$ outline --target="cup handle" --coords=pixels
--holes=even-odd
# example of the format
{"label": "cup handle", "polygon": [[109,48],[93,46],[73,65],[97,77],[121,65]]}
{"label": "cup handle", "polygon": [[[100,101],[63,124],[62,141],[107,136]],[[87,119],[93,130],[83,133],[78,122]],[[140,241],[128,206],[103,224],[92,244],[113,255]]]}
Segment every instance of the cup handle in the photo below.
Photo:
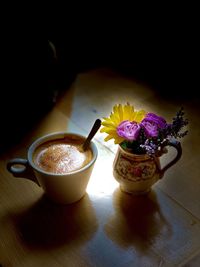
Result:
{"label": "cup handle", "polygon": [[[36,178],[33,171],[28,162],[28,160],[21,158],[16,158],[9,160],[7,163],[7,170],[11,173],[12,173],[14,177],[21,178],[25,178],[34,182],[38,185],[40,186],[39,183]],[[19,167],[16,167],[16,165],[19,165]]]}
{"label": "cup handle", "polygon": [[177,154],[174,159],[173,159],[165,166],[160,170],[161,174],[161,178],[160,176],[161,179],[168,168],[169,169],[172,166],[181,158],[182,154],[182,150],[181,143],[177,141],[170,141],[168,144],[163,147],[163,148],[167,146],[169,146],[173,147],[177,150]]}

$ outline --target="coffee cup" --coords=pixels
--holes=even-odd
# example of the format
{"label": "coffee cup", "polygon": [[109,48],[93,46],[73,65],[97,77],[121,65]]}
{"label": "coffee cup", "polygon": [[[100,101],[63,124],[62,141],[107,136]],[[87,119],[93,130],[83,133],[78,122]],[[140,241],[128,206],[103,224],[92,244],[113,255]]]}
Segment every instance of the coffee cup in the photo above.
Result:
{"label": "coffee cup", "polygon": [[75,133],[59,132],[46,135],[38,139],[32,143],[28,150],[27,159],[19,158],[10,159],[7,164],[7,170],[12,173],[14,177],[19,177],[28,179],[33,181],[39,185],[50,199],[57,203],[68,204],[78,201],[84,196],[98,153],[95,143],[92,140],[86,152],[82,149],[82,145],[86,138],[86,137]]}

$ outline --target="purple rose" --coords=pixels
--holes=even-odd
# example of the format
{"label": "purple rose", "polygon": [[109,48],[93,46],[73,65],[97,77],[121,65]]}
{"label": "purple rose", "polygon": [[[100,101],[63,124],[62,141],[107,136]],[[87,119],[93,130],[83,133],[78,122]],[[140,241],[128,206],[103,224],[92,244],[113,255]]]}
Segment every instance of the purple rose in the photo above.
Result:
{"label": "purple rose", "polygon": [[159,129],[161,129],[166,128],[167,124],[164,118],[160,117],[153,113],[148,113],[144,119],[142,120],[141,125],[144,129],[147,136],[148,137],[157,137],[158,135]]}
{"label": "purple rose", "polygon": [[127,120],[122,122],[121,122],[117,128],[117,132],[119,136],[124,138],[130,141],[136,140],[140,132],[141,127],[140,126],[140,125],[135,122],[131,122]]}

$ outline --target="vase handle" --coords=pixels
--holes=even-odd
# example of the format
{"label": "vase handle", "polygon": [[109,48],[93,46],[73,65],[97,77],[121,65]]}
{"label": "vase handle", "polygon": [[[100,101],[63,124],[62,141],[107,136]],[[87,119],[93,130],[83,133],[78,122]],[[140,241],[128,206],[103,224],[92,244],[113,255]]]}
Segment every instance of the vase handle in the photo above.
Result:
{"label": "vase handle", "polygon": [[175,140],[176,141],[171,141],[166,145],[163,147],[167,146],[170,146],[175,148],[177,150],[177,154],[174,159],[173,159],[164,167],[160,170],[161,174],[160,178],[162,178],[167,169],[168,169],[172,166],[181,158],[182,154],[182,150],[181,143]]}

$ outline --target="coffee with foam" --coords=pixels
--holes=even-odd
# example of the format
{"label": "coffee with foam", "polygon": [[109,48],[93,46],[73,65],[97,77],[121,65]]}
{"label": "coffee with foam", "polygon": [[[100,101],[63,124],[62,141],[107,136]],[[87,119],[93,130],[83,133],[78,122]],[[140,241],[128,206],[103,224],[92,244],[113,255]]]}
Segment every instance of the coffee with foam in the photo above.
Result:
{"label": "coffee with foam", "polygon": [[80,169],[86,165],[91,161],[93,156],[91,150],[83,151],[82,146],[84,139],[72,136],[68,136],[63,139],[52,140],[44,143],[37,147],[35,151],[33,156],[33,160],[36,166],[44,171],[49,173],[60,174],[66,174]]}

